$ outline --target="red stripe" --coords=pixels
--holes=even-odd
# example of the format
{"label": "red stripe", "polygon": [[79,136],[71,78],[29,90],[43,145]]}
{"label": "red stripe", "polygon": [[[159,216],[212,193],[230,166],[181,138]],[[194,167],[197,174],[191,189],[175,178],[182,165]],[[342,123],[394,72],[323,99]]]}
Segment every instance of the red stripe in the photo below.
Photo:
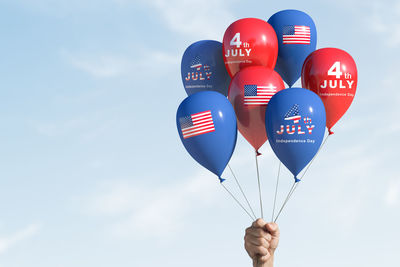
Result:
{"label": "red stripe", "polygon": [[310,42],[283,42],[283,44],[310,44]]}
{"label": "red stripe", "polygon": [[210,115],[203,115],[205,116],[201,116],[193,118],[192,119],[193,122],[201,120],[208,120],[208,119],[212,120],[212,116]]}
{"label": "red stripe", "polygon": [[283,39],[290,38],[310,38],[310,36],[308,35],[290,35],[288,36],[283,36]]}
{"label": "red stripe", "polygon": [[185,130],[192,130],[197,128],[198,127],[202,127],[210,124],[214,124],[213,123],[212,121],[205,121],[205,122],[194,124],[195,125],[182,129]]}
{"label": "red stripe", "polygon": [[[201,130],[199,133],[192,133],[184,135],[183,134],[184,139],[192,137],[203,134],[215,131],[215,128],[213,127],[210,128]],[[202,131],[204,131],[206,132],[202,132]]]}
{"label": "red stripe", "polygon": [[206,123],[201,125],[196,125],[196,127],[190,128],[188,128],[182,129],[182,133],[193,132],[191,131],[196,131],[200,128],[206,127],[210,127],[210,126],[214,127],[214,125],[211,121],[210,123]]}
{"label": "red stripe", "polygon": [[195,121],[193,122],[193,126],[199,125],[200,124],[209,123],[213,123],[213,121],[210,117],[210,119],[207,119],[199,121]]}
{"label": "red stripe", "polygon": [[265,97],[246,97],[243,99],[247,100],[251,100],[254,99],[252,100],[263,99],[269,99],[273,97],[267,97],[269,96]]}
{"label": "red stripe", "polygon": [[310,40],[302,40],[295,39],[291,40],[283,40],[283,42],[310,42]]}
{"label": "red stripe", "polygon": [[195,116],[199,115],[203,113],[210,113],[211,115],[211,111],[209,110],[207,111],[205,111],[197,113],[191,115],[192,117]]}
{"label": "red stripe", "polygon": [[296,36],[290,36],[288,37],[284,37],[283,40],[288,39],[310,39],[310,37]]}
{"label": "red stripe", "polygon": [[246,103],[247,102],[267,102],[271,99],[246,99],[244,102]]}
{"label": "red stripe", "polygon": [[189,132],[181,133],[186,136],[189,135],[199,132],[204,131],[209,129],[214,128],[214,125],[210,125],[212,126],[204,127],[205,128],[201,127],[198,129],[194,130],[190,132]]}

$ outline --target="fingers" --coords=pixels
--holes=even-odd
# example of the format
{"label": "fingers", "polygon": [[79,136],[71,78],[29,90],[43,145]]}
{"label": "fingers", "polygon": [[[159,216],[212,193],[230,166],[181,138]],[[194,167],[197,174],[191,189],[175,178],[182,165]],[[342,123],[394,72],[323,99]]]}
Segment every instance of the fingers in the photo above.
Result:
{"label": "fingers", "polygon": [[270,241],[272,238],[271,234],[266,231],[267,230],[260,228],[250,227],[246,229],[246,236],[250,236],[254,238],[263,238],[268,241]]}
{"label": "fingers", "polygon": [[266,223],[263,219],[260,218],[258,219],[257,220],[253,222],[252,227],[257,227],[261,228],[265,227]]}
{"label": "fingers", "polygon": [[270,223],[266,224],[266,230],[271,234],[270,247],[273,250],[275,250],[278,246],[280,234],[279,228],[277,224],[275,223]]}
{"label": "fingers", "polygon": [[256,246],[249,243],[245,243],[245,248],[251,258],[255,259],[256,257],[260,257],[269,256],[270,254],[267,248],[266,248],[262,246]]}
{"label": "fingers", "polygon": [[245,237],[245,242],[246,242],[252,245],[257,246],[262,246],[266,248],[269,248],[270,246],[269,242],[264,238],[260,237],[256,237],[247,235]]}
{"label": "fingers", "polygon": [[259,257],[259,263],[264,263],[268,261],[270,259],[271,255],[269,252],[268,255],[263,256]]}
{"label": "fingers", "polygon": [[268,261],[270,259],[278,245],[279,239],[280,234],[278,225],[275,223],[267,223],[262,219],[258,219],[253,222],[252,226],[246,229],[246,233],[244,238],[245,242],[245,248],[251,258],[261,263]]}
{"label": "fingers", "polygon": [[266,229],[272,236],[273,237],[278,237],[279,239],[280,233],[279,228],[277,224],[273,222],[272,222],[265,224]]}

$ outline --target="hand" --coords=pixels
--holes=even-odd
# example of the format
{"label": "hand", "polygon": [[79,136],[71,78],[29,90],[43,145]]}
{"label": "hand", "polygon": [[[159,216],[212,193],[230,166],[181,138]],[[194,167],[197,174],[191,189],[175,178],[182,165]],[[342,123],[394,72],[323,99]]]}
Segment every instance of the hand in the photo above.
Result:
{"label": "hand", "polygon": [[245,242],[245,248],[250,257],[253,259],[253,265],[259,267],[273,267],[273,259],[274,253],[278,245],[279,241],[279,229],[277,224],[272,222],[267,224],[263,219],[257,219],[252,225],[252,226],[246,229],[246,233],[244,238]]}

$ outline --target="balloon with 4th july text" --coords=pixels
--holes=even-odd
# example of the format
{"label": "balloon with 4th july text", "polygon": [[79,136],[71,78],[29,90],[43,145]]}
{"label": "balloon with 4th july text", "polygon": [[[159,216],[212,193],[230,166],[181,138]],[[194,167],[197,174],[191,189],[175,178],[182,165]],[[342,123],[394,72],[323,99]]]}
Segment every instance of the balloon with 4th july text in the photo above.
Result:
{"label": "balloon with 4th july text", "polygon": [[222,54],[222,43],[212,40],[202,40],[204,41],[199,41],[192,44],[185,50],[181,63],[181,74],[184,87],[188,95],[190,95],[202,91],[216,91],[226,96],[228,92],[228,88],[230,81],[230,77],[226,70]]}
{"label": "balloon with 4th july text", "polygon": [[180,105],[177,111],[176,120],[177,127],[180,138],[184,146],[190,155],[200,164],[218,176],[222,183],[224,179],[221,176],[232,155],[236,144],[237,136],[237,129],[235,112],[232,106],[225,96],[217,92],[209,91],[203,91],[188,96]]}
{"label": "balloon with 4th july text", "polygon": [[264,66],[273,69],[275,66],[278,53],[278,44],[276,34],[273,28],[266,21],[255,18],[244,18],[234,22],[226,29],[223,39],[223,51],[224,61],[229,74],[232,77],[240,70],[250,66]]}
{"label": "balloon with 4th july text", "polygon": [[286,83],[291,87],[298,79],[301,75],[301,71],[304,61],[308,55],[316,49],[317,37],[316,27],[311,17],[307,14],[298,10],[283,10],[272,15],[268,21],[274,29],[278,38],[278,56],[275,69],[281,76]]}
{"label": "balloon with 4th july text", "polygon": [[291,172],[294,176],[297,183],[299,181],[297,177],[299,173],[312,159],[318,151],[324,137],[326,121],[324,105],[319,96],[309,90],[301,88],[289,88],[279,92],[272,97],[268,105],[266,112],[266,129],[268,138],[272,149],[278,158]]}
{"label": "balloon with 4th july text", "polygon": [[326,110],[327,127],[330,134],[334,133],[330,130],[346,112],[352,103],[356,92],[357,84],[357,68],[354,59],[346,52],[340,49],[334,48],[325,48],[317,50],[311,54],[307,58],[304,63],[302,71],[302,86],[318,94],[324,103]]}
{"label": "balloon with 4th july text", "polygon": [[255,148],[257,155],[259,155],[258,150],[267,140],[267,137],[265,127],[265,111],[269,101],[275,93],[285,88],[282,80],[278,73],[271,69],[261,66],[251,66],[239,71],[233,78],[229,88],[228,98],[234,107],[237,118],[238,129],[248,142]]}

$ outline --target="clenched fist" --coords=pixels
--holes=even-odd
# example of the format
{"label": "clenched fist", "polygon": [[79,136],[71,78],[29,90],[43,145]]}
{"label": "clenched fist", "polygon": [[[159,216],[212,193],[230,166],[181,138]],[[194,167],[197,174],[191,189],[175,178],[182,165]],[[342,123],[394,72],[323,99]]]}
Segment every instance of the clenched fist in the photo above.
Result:
{"label": "clenched fist", "polygon": [[252,225],[252,226],[246,229],[246,233],[244,238],[245,242],[245,248],[250,257],[252,258],[254,267],[272,267],[273,263],[274,253],[278,245],[279,239],[279,229],[277,224],[272,222],[267,224],[263,219],[257,219]]}

